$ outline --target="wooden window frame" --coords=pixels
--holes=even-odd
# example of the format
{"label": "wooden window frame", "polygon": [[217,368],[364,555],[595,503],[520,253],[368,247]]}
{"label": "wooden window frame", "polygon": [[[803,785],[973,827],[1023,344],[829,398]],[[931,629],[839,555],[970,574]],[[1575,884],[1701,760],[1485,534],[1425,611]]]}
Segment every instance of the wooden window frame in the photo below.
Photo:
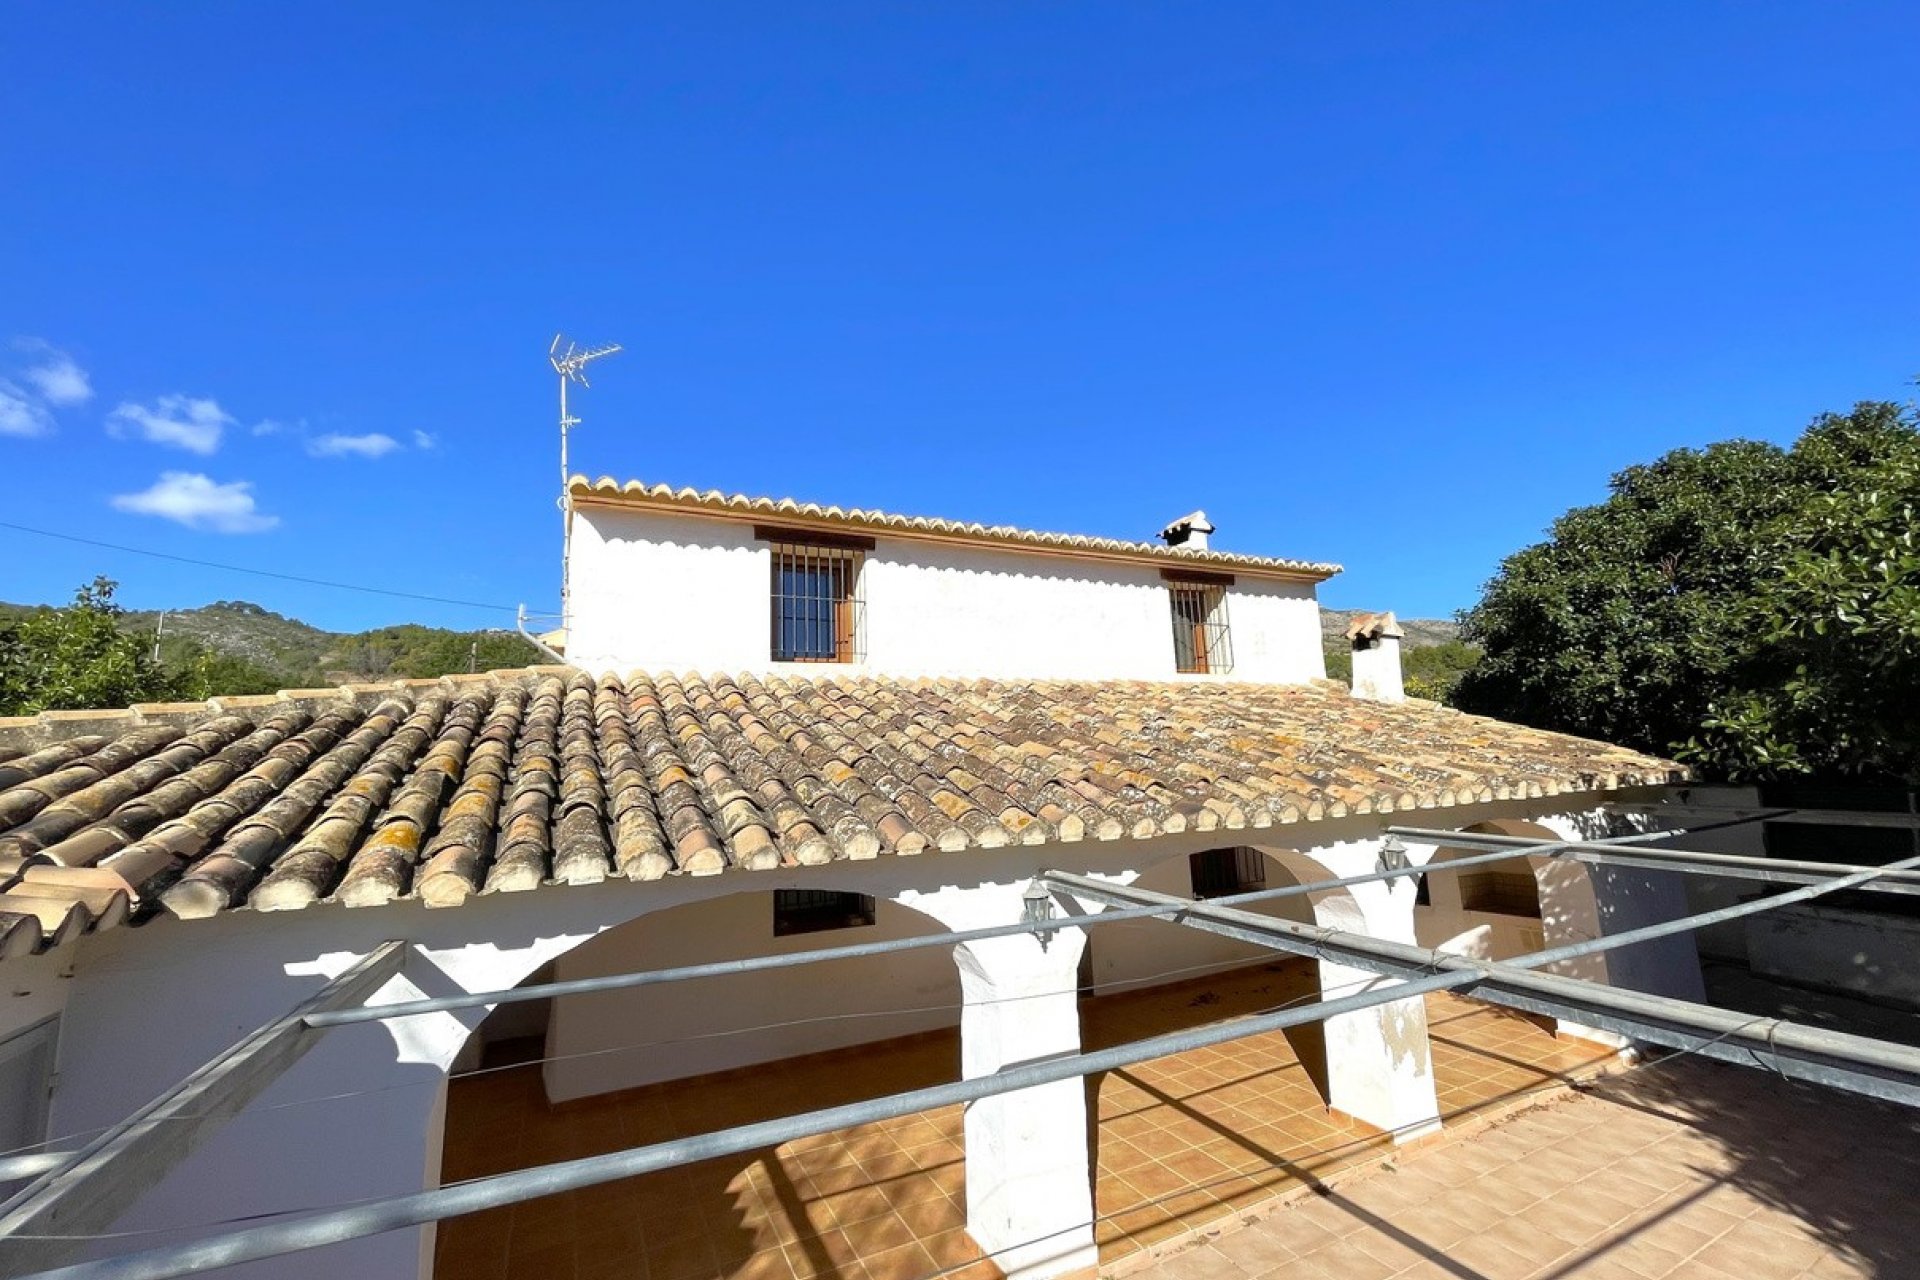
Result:
{"label": "wooden window frame", "polygon": [[1227,590],[1234,582],[1233,575],[1193,570],[1162,570],[1162,576],[1168,590],[1170,620],[1173,630],[1175,671],[1182,674],[1228,674],[1233,668],[1230,625],[1227,607]]}
{"label": "wooden window frame", "polygon": [[[755,525],[755,536],[770,546],[770,657],[772,661],[811,664],[848,664],[864,660],[864,555],[876,545],[872,538],[775,526]],[[797,569],[813,572],[825,571],[835,581],[830,621],[833,652],[827,653],[782,652],[793,622],[783,576]],[[816,629],[829,619],[815,619],[803,625]]]}

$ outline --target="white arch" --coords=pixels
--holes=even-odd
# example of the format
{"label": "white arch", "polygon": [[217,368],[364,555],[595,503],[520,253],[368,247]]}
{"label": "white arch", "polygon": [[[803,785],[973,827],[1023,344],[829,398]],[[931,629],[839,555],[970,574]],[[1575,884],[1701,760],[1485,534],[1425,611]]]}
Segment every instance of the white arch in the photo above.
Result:
{"label": "white arch", "polygon": [[[1415,909],[1416,940],[1422,945],[1482,959],[1500,960],[1597,937],[1601,928],[1594,881],[1587,864],[1568,858],[1516,853],[1513,858],[1469,870],[1437,872],[1425,878],[1425,904]],[[1549,841],[1562,838],[1546,825],[1517,819],[1494,819],[1463,828],[1463,833],[1487,833]],[[1551,971],[1602,982],[1609,979],[1604,954],[1556,963]],[[1429,866],[1488,851],[1440,844],[1425,862]],[[1512,892],[1512,878],[1519,869],[1531,873],[1532,901]]]}

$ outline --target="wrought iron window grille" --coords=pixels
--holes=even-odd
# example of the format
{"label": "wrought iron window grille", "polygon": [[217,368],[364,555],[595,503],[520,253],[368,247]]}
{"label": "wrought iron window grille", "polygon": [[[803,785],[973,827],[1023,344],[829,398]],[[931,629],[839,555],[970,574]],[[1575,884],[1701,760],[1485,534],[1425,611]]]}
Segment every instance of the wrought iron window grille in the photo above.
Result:
{"label": "wrought iron window grille", "polygon": [[1211,899],[1259,889],[1266,887],[1266,856],[1256,849],[1242,846],[1209,850],[1189,855],[1191,892],[1196,899]]}
{"label": "wrought iron window grille", "polygon": [[778,540],[771,543],[771,658],[776,661],[835,663],[859,662],[866,658],[863,554],[857,549]]}
{"label": "wrought iron window grille", "polygon": [[845,892],[810,890],[774,890],[774,933],[777,937],[874,925],[876,921],[876,903],[872,896]]}
{"label": "wrought iron window grille", "polygon": [[1215,584],[1175,581],[1168,584],[1177,672],[1200,674],[1225,674],[1233,669],[1225,587]]}

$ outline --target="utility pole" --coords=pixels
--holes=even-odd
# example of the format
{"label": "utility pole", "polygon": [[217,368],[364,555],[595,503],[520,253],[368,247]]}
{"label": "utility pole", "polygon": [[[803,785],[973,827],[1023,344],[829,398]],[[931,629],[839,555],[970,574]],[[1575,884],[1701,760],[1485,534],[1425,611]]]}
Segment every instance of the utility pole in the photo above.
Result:
{"label": "utility pole", "polygon": [[160,659],[160,647],[167,611],[162,610],[157,621],[151,653],[151,660],[156,666]]}
{"label": "utility pole", "polygon": [[568,414],[568,383],[577,382],[584,387],[590,386],[584,370],[591,361],[619,352],[623,348],[617,343],[583,351],[569,340],[565,352],[559,350],[563,335],[556,334],[549,351],[550,364],[558,376],[559,386],[560,471],[561,489],[559,503],[563,520],[563,545],[561,599],[561,628],[570,627],[570,582],[571,503],[568,451],[570,429],[581,421]]}

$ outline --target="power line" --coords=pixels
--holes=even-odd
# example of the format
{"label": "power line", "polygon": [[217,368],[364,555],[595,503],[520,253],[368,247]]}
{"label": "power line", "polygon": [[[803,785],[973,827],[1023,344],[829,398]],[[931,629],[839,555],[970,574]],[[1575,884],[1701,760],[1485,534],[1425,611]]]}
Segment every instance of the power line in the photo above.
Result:
{"label": "power line", "polygon": [[402,599],[509,613],[517,611],[514,606],[427,595],[328,580],[204,560],[118,544],[1,521],[0,528],[41,537],[206,568],[329,588]]}

